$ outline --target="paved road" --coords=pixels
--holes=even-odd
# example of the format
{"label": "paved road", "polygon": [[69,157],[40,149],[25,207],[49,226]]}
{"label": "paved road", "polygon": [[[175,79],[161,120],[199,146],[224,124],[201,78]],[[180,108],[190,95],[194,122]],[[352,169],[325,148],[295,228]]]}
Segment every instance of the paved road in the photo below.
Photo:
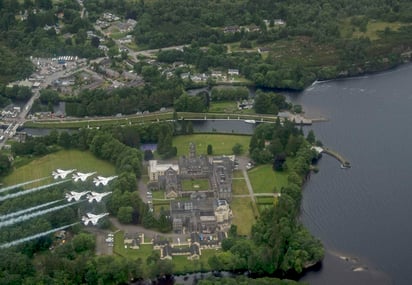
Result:
{"label": "paved road", "polygon": [[168,233],[164,234],[154,230],[144,228],[144,227],[136,225],[124,225],[118,222],[119,221],[115,218],[111,217],[109,218],[113,226],[122,231],[129,233],[142,233],[146,236],[144,237],[150,239],[157,235],[163,236],[172,239],[174,243],[178,244],[178,239],[179,237],[181,243],[185,242],[190,236],[189,234],[182,234]]}

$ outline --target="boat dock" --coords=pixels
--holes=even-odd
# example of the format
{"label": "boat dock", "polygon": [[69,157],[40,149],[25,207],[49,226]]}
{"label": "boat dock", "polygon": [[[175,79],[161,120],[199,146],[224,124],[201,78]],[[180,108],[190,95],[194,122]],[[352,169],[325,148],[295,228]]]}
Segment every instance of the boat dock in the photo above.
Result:
{"label": "boat dock", "polygon": [[332,150],[328,148],[324,147],[323,150],[323,152],[335,158],[341,163],[341,167],[344,168],[350,168],[351,166],[350,162],[346,160],[343,156],[335,151]]}

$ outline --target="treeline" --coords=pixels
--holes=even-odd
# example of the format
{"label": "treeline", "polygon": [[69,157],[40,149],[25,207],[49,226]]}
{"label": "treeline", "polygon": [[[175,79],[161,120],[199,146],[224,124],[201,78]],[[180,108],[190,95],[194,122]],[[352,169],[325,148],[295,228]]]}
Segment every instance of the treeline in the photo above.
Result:
{"label": "treeline", "polygon": [[286,100],[285,96],[271,92],[264,92],[260,90],[258,90],[254,99],[254,108],[256,113],[261,114],[272,114],[277,115],[280,110],[287,110],[291,108],[290,104],[286,102]]}
{"label": "treeline", "polygon": [[246,99],[249,97],[249,90],[245,87],[213,87],[211,91],[211,99],[214,101],[237,101],[241,100]]}
{"label": "treeline", "polygon": [[31,89],[27,87],[19,86],[15,85],[12,87],[7,87],[4,85],[0,85],[0,108],[3,108],[12,103],[12,101],[28,101],[31,97],[33,95]]}
{"label": "treeline", "polygon": [[178,81],[168,80],[160,78],[154,83],[141,88],[131,88],[127,87],[110,90],[94,89],[96,90],[82,90],[76,98],[66,98],[66,115],[71,116],[83,117],[86,116],[110,116],[118,113],[125,114],[132,114],[137,112],[150,111],[157,111],[164,107],[169,107],[173,105],[174,100],[183,93],[182,86]]}
{"label": "treeline", "polygon": [[306,268],[322,260],[324,251],[320,241],[314,238],[302,225],[298,219],[302,194],[302,184],[309,172],[312,161],[318,156],[311,148],[310,143],[304,138],[302,133],[290,122],[285,121],[283,127],[279,122],[275,124],[264,124],[257,127],[251,141],[250,146],[251,153],[264,152],[265,160],[256,162],[274,162],[278,160],[280,155],[284,157],[281,166],[277,171],[281,171],[288,167],[288,185],[279,190],[281,194],[278,198],[276,206],[268,209],[263,212],[257,221],[252,227],[252,239],[237,236],[236,226],[232,226],[228,238],[222,242],[222,248],[224,252],[215,255],[209,259],[209,265],[216,270],[247,270],[257,274],[277,274],[282,275],[293,272],[300,273]]}

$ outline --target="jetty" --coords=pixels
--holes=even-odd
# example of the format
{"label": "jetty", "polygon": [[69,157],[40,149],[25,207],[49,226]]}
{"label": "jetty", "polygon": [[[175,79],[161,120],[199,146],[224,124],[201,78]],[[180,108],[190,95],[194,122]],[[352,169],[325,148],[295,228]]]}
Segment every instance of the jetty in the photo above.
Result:
{"label": "jetty", "polygon": [[351,166],[350,162],[344,158],[341,154],[326,147],[313,147],[313,149],[317,151],[319,153],[324,153],[329,155],[333,157],[338,160],[341,164],[341,168],[350,168]]}

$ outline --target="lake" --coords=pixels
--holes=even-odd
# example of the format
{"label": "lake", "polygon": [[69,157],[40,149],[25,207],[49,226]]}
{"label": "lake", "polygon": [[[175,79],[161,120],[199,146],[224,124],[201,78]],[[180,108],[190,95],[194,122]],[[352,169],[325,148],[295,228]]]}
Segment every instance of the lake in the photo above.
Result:
{"label": "lake", "polygon": [[323,116],[329,118],[329,122],[317,123],[310,127],[326,146],[341,153],[353,166],[349,169],[341,169],[339,163],[325,154],[319,163],[320,172],[312,175],[304,188],[301,219],[307,228],[325,244],[327,254],[321,270],[307,274],[302,280],[314,284],[412,284],[412,246],[412,224],[409,219],[412,215],[412,91],[412,65],[407,65],[388,72],[359,78],[332,81],[315,84],[300,94],[290,95],[292,102],[303,105],[307,116],[312,117]]}

